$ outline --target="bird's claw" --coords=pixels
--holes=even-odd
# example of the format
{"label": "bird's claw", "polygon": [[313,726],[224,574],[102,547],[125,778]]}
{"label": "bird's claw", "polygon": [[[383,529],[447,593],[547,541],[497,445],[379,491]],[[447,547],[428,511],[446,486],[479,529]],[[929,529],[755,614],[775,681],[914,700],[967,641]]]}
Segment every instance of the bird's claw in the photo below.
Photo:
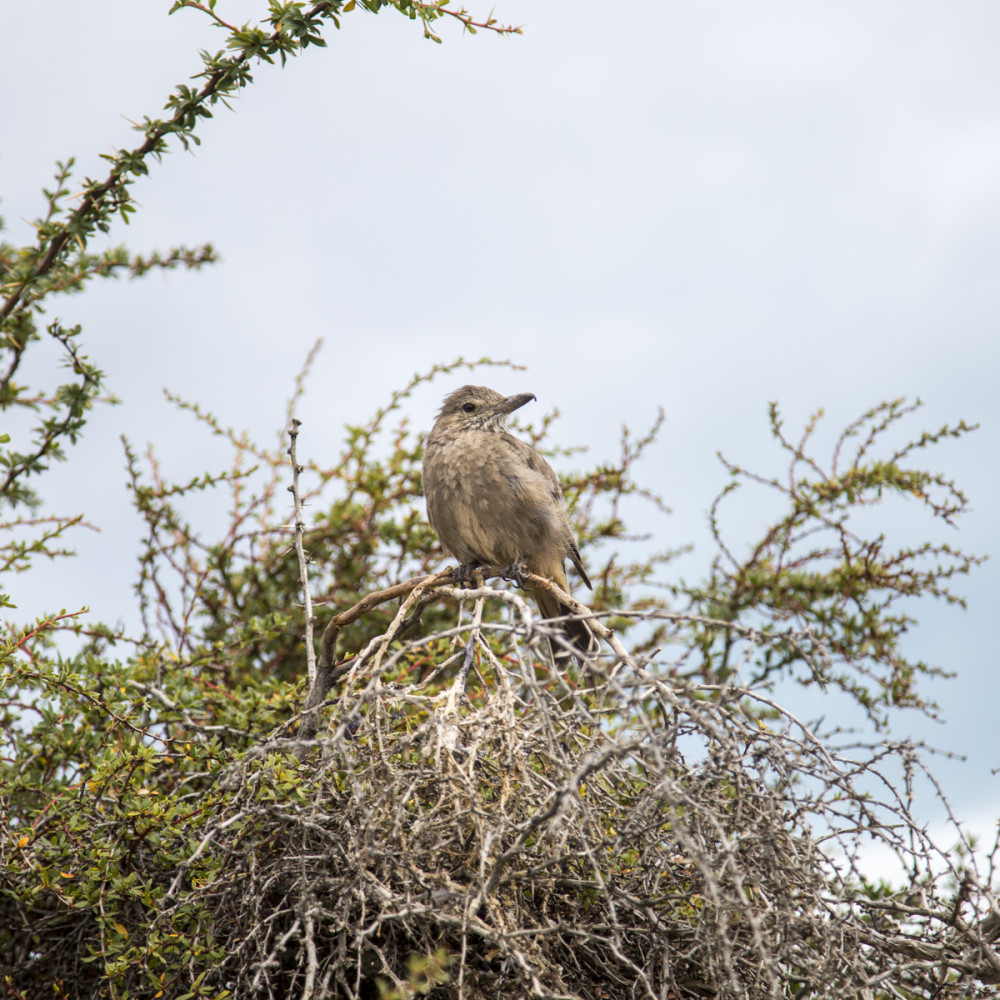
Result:
{"label": "bird's claw", "polygon": [[478,564],[474,563],[465,563],[457,566],[452,570],[452,580],[454,585],[465,588],[474,587],[476,583],[474,575],[479,568]]}
{"label": "bird's claw", "polygon": [[501,579],[512,583],[520,589],[524,589],[524,578],[528,571],[522,562],[512,562],[501,568]]}

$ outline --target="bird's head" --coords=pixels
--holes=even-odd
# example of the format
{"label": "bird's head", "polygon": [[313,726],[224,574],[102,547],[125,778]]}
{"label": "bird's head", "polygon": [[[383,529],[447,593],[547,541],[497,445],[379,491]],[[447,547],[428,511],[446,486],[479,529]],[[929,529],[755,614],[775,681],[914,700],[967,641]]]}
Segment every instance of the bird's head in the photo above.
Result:
{"label": "bird's head", "polygon": [[505,397],[501,394],[487,387],[467,385],[456,390],[445,397],[434,428],[441,428],[499,431],[504,430],[510,413],[536,398],[533,394],[525,393]]}

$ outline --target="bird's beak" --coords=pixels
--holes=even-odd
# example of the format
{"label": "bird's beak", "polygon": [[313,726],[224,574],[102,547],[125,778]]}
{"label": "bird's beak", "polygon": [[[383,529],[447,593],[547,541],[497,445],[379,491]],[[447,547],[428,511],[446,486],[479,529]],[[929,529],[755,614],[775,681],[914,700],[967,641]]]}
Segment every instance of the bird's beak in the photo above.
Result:
{"label": "bird's beak", "polygon": [[523,406],[531,401],[536,400],[535,394],[523,393],[507,397],[500,403],[496,407],[497,412],[504,414],[508,414]]}

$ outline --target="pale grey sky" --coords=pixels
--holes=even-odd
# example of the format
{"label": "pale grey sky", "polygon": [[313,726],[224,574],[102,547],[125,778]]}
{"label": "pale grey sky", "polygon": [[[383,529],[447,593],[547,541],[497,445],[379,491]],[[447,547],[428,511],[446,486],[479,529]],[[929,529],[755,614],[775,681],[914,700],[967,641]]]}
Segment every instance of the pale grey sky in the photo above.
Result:
{"label": "pale grey sky", "polygon": [[[424,42],[417,27],[393,12],[348,14],[325,50],[310,51],[283,70],[264,65],[232,114],[220,108],[194,153],[175,152],[133,189],[142,207],[134,223],[111,234],[137,251],[212,241],[224,259],[199,274],[153,275],[138,284],[106,283],[58,305],[63,320],[85,323],[85,343],[124,405],[95,414],[83,447],[48,486],[101,523],[102,535],[81,539],[75,563],[40,568],[19,593],[22,614],[90,602],[98,619],[129,616],[137,522],[129,516],[118,434],[156,443],[171,474],[184,479],[214,465],[219,446],[162,400],[163,387],[212,406],[226,423],[272,440],[296,370],[316,337],[326,338],[304,407],[300,448],[318,455],[338,449],[342,424],[365,417],[414,372],[459,355],[509,357],[530,370],[482,377],[503,391],[534,391],[541,407],[562,409],[558,434],[566,444],[591,442],[593,458],[615,452],[621,423],[644,427],[662,404],[669,420],[644,474],[676,512],[657,524],[659,547],[696,543],[682,570],[693,577],[710,556],[704,513],[725,479],[715,451],[768,473],[785,467],[767,436],[766,404],[779,400],[792,427],[822,405],[830,433],[884,398],[920,395],[928,404],[912,432],[963,419],[984,425],[974,436],[928,453],[927,463],[957,478],[976,508],[951,540],[976,553],[1000,553],[996,512],[1000,354],[1000,7],[992,2],[728,2],[500,0],[495,16],[525,26],[522,38],[464,37],[445,26],[445,45]],[[170,89],[200,68],[196,49],[218,47],[223,35],[195,10],[166,17],[169,2],[54,0],[44,9],[7,2],[0,45],[0,85],[5,95],[0,144],[0,192],[8,242],[24,242],[57,158],[77,155],[81,177],[103,175],[99,153],[135,141],[128,121],[158,114]],[[1000,567],[993,561],[957,586],[970,600],[969,613],[927,607],[912,647],[960,676],[931,687],[950,723],[942,728],[903,714],[894,727],[972,758],[941,769],[959,814],[987,826],[1000,810],[992,601],[1000,589]],[[414,398],[412,420],[426,427],[447,383]],[[742,524],[734,504],[733,542],[755,539],[762,523],[751,505]],[[219,13],[238,22],[262,5],[220,0]]]}

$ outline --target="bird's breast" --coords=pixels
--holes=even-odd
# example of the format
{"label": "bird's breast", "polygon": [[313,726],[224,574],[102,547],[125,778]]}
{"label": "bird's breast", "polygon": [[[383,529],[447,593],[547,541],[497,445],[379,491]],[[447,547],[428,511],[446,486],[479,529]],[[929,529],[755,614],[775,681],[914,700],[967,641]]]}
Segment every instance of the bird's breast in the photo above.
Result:
{"label": "bird's breast", "polygon": [[430,521],[445,548],[460,561],[502,565],[516,561],[527,562],[542,540],[552,534],[554,510],[547,485],[541,476],[524,464],[499,435],[468,433],[448,440],[428,442],[424,463],[424,487]]}

